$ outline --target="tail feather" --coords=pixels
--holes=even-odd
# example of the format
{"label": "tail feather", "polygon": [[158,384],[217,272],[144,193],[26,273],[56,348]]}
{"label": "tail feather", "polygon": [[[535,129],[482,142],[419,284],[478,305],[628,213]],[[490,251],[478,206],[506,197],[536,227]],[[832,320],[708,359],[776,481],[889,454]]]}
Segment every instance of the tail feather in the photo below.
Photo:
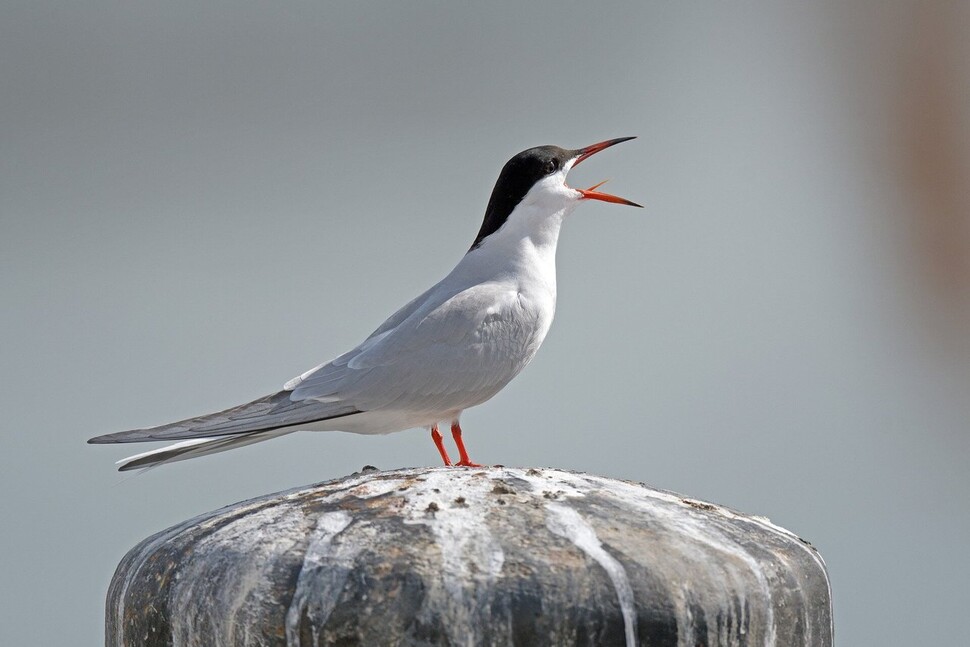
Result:
{"label": "tail feather", "polygon": [[188,440],[128,457],[117,462],[120,471],[128,471],[138,469],[147,469],[170,463],[217,453],[267,440],[293,432],[295,429],[279,429],[275,430],[258,432],[231,436],[225,436],[210,438],[197,438]]}

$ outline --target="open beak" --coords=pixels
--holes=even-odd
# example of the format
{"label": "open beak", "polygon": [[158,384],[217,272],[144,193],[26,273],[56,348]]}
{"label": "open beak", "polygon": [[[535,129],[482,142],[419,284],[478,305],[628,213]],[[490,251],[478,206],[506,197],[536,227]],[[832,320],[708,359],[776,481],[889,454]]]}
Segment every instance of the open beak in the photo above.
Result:
{"label": "open beak", "polygon": [[[596,153],[616,144],[624,142],[636,138],[634,137],[622,137],[597,143],[575,151],[576,155],[573,168],[589,157]],[[596,191],[596,189],[606,182],[599,183],[588,189],[577,189],[584,199],[591,199],[620,204],[638,207],[643,206],[620,197],[602,192]]]}

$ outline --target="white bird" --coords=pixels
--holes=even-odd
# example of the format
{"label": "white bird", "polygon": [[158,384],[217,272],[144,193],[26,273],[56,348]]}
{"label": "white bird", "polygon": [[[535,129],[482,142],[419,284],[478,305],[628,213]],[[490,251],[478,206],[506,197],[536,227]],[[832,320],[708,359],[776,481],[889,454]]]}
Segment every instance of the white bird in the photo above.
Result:
{"label": "white bird", "polygon": [[446,277],[397,311],[357,347],[286,382],[281,391],[229,409],[169,424],[99,436],[87,441],[94,444],[171,440],[183,441],[118,461],[123,472],[220,452],[301,430],[384,434],[412,428],[427,427],[445,465],[452,465],[437,425],[448,422],[460,456],[456,466],[474,466],[464,446],[459,419],[464,410],[487,401],[509,383],[532,360],[552,324],[556,301],[555,255],[562,221],[582,201],[591,199],[635,206],[641,205],[596,190],[602,183],[585,190],[566,186],[566,176],[570,169],[598,151],[634,138],[625,136],[571,151],[550,145],[531,148],[512,157],[503,167],[489,200],[482,226],[470,249]]}

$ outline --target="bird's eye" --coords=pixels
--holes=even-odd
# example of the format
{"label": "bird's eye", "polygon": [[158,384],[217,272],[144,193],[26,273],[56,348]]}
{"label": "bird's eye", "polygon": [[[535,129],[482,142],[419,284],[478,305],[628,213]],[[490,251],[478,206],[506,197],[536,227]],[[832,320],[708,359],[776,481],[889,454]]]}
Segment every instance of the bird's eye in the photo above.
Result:
{"label": "bird's eye", "polygon": [[557,161],[553,159],[548,161],[546,165],[547,173],[552,173],[558,171],[558,165]]}

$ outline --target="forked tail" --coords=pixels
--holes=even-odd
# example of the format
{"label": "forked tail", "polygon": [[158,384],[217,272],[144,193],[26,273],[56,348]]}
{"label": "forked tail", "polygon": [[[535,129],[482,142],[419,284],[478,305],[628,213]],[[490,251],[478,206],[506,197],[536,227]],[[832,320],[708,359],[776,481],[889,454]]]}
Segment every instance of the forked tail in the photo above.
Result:
{"label": "forked tail", "polygon": [[278,437],[296,431],[290,428],[266,431],[230,436],[191,439],[125,458],[117,462],[120,471],[128,471],[138,469],[147,469],[170,463],[217,453]]}

